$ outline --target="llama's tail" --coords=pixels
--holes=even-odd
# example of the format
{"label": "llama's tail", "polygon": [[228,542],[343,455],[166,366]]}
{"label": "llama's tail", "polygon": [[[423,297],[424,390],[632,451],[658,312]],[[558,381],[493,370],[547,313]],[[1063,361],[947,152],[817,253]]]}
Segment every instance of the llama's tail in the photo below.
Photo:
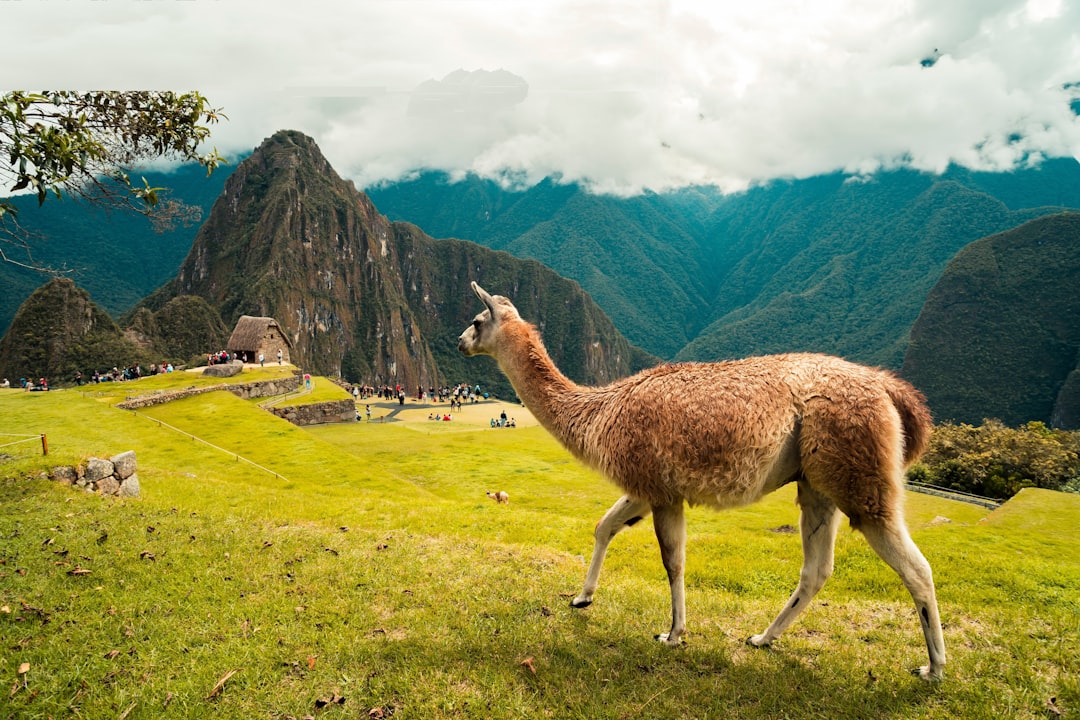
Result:
{"label": "llama's tail", "polygon": [[928,444],[933,425],[930,411],[927,405],[925,396],[907,381],[893,376],[886,385],[886,391],[901,418],[905,441],[904,448],[904,463],[906,468],[923,454]]}

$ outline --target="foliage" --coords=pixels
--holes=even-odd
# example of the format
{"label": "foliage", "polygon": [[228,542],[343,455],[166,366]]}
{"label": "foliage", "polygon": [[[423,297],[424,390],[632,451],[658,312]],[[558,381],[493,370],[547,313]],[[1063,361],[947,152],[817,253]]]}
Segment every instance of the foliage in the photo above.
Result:
{"label": "foliage", "polygon": [[979,426],[947,423],[935,425],[928,449],[919,462],[909,470],[909,479],[914,482],[934,485],[993,498],[1008,499],[1024,488],[1033,487],[1074,492],[1080,491],[1080,431],[1052,430],[1041,422],[1034,421],[1017,428],[1009,427],[996,420],[986,420]]}
{"label": "foliage", "polygon": [[[105,203],[122,203],[144,212],[158,205],[160,188],[133,182],[126,168],[148,158],[168,158],[197,162],[211,173],[223,160],[216,150],[200,154],[199,147],[210,134],[209,126],[223,117],[199,92],[181,94],[165,91],[54,91],[39,93],[12,91],[0,96],[0,149],[4,162],[0,164],[0,182],[14,192],[33,191],[40,206],[51,193],[58,198],[66,194]],[[17,234],[16,205],[0,200],[0,240],[21,244],[32,266],[28,243]],[[9,261],[1,245],[0,257]]]}
{"label": "foliage", "polygon": [[[496,430],[454,423],[350,423],[300,430],[227,393],[211,393],[136,414],[114,410],[102,398],[67,390],[49,394],[0,392],[0,414],[9,430],[48,433],[51,465],[132,448],[138,456],[142,500],[93,497],[29,475],[48,465],[40,458],[1,464],[0,639],[5,649],[0,714],[13,717],[400,717],[749,718],[774,717],[924,720],[1058,717],[1080,706],[1078,630],[1080,498],[1028,489],[996,512],[923,495],[909,495],[907,513],[914,536],[934,567],[950,656],[944,683],[929,687],[904,671],[925,656],[915,611],[901,583],[854,532],[838,537],[835,574],[800,620],[769,651],[747,648],[742,639],[769,623],[799,578],[799,537],[774,530],[797,521],[793,488],[787,487],[755,506],[718,513],[698,508],[688,510],[687,596],[691,634],[684,648],[667,648],[651,639],[669,612],[667,583],[647,522],[620,534],[609,553],[597,602],[587,610],[571,610],[566,599],[580,584],[595,521],[617,495],[538,428]],[[491,488],[510,491],[511,505],[497,505],[483,496]],[[225,453],[158,425],[156,419],[202,437]],[[251,459],[271,472],[241,463],[236,454]]]}

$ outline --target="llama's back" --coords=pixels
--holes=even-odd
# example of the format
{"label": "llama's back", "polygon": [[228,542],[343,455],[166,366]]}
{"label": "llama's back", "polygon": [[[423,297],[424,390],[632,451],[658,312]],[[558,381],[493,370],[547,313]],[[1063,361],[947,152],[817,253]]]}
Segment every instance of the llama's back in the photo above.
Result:
{"label": "llama's back", "polygon": [[[886,372],[820,354],[792,354],[757,357],[720,363],[684,363],[658,366],[603,388],[585,390],[582,397],[569,400],[571,417],[577,416],[589,425],[578,455],[608,475],[630,495],[658,504],[675,501],[679,496],[695,502],[729,506],[753,502],[798,472],[800,451],[797,444],[803,421],[816,403],[825,403],[832,409],[895,405],[907,434],[907,455],[917,455],[925,444],[928,416],[914,388]],[[875,418],[845,411],[836,416],[872,428]],[[859,436],[857,429],[844,434]]]}
{"label": "llama's back", "polygon": [[785,376],[787,369],[761,357],[752,362],[670,364],[655,367],[606,387],[588,391],[580,415],[590,419],[584,451],[596,455],[587,459],[633,496],[661,505],[681,498],[713,505],[739,505],[754,501],[764,493],[764,477],[796,430],[798,418]]}

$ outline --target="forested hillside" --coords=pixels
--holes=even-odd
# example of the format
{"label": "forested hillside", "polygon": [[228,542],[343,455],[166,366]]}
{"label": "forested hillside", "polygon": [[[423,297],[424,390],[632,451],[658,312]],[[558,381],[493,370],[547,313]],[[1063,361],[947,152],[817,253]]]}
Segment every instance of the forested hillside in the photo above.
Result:
{"label": "forested hillside", "polygon": [[911,171],[885,172],[866,178],[833,175],[775,183],[726,197],[704,188],[628,199],[590,195],[575,186],[546,181],[528,189],[510,190],[472,176],[454,184],[438,173],[367,192],[388,217],[413,221],[433,236],[465,238],[539,260],[583,284],[633,343],[663,357],[704,360],[794,349],[825,351],[896,368],[901,364],[910,329],[927,294],[951,257],[968,242],[1066,207],[1080,207],[1080,164],[1070,158],[1007,174],[976,173],[955,167],[939,177]]}
{"label": "forested hillside", "polygon": [[924,391],[938,419],[978,424],[985,418],[996,418],[1014,426],[1034,419],[1066,428],[1080,428],[1080,294],[1077,290],[1080,273],[1080,213],[1070,212],[1039,218],[1018,228],[973,242],[955,256],[931,292],[913,329],[902,373]]}

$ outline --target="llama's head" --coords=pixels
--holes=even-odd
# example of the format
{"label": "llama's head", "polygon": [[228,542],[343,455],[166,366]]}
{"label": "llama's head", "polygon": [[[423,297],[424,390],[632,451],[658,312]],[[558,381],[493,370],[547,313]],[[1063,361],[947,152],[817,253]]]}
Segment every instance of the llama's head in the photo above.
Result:
{"label": "llama's head", "polygon": [[459,337],[458,350],[466,356],[481,354],[494,355],[500,328],[514,321],[521,320],[517,310],[507,298],[500,296],[493,296],[489,294],[474,281],[471,285],[474,291],[484,304],[486,309],[475,317],[471,324]]}

